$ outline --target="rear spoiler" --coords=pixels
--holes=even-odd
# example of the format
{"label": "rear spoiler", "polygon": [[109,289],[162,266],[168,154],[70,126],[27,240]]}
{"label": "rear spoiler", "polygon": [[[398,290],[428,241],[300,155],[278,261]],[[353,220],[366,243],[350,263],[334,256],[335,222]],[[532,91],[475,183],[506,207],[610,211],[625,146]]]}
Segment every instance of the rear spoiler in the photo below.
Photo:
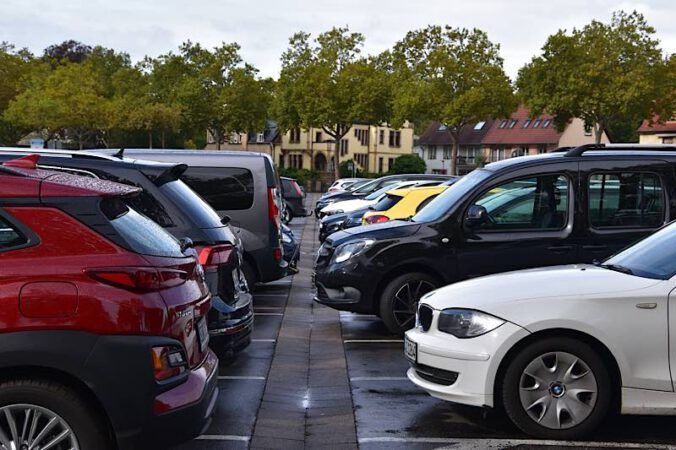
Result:
{"label": "rear spoiler", "polygon": [[147,170],[141,169],[141,170],[155,185],[159,187],[167,183],[178,180],[185,172],[188,168],[188,164],[176,164],[171,166],[164,169],[163,171],[155,173],[149,173],[152,172]]}

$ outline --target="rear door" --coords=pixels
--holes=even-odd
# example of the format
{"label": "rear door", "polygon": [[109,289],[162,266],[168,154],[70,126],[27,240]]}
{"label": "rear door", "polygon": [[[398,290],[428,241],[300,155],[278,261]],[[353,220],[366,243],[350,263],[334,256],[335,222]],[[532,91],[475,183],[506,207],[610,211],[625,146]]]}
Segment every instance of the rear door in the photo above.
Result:
{"label": "rear door", "polygon": [[625,247],[651,233],[669,221],[668,212],[669,199],[674,183],[673,169],[667,162],[659,160],[622,160],[606,158],[581,162],[580,167],[581,204],[584,215],[583,241],[580,247],[580,261],[589,263],[595,260],[601,260],[619,251]]}

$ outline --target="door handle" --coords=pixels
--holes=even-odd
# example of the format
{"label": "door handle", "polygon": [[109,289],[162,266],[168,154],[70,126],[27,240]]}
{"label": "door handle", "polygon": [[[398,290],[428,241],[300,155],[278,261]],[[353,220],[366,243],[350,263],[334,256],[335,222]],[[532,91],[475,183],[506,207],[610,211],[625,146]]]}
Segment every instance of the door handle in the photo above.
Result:
{"label": "door handle", "polygon": [[601,245],[583,245],[581,249],[594,251],[599,251],[607,249],[607,246],[605,245],[599,244]]}
{"label": "door handle", "polygon": [[657,307],[657,303],[640,303],[635,306],[639,309],[654,309]]}
{"label": "door handle", "polygon": [[557,253],[561,253],[573,250],[573,246],[569,245],[562,245],[560,246],[553,246],[547,247],[547,250]]}

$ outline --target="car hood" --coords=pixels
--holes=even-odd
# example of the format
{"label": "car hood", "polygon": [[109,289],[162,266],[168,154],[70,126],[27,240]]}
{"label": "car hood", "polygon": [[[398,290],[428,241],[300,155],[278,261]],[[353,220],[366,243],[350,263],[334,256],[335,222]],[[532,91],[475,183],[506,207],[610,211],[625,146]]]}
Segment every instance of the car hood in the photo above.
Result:
{"label": "car hood", "polygon": [[421,301],[439,310],[454,307],[480,310],[514,322],[518,324],[520,315],[520,302],[525,304],[533,300],[540,302],[556,302],[556,308],[561,310],[562,301],[578,302],[581,297],[606,296],[644,289],[663,281],[629,275],[592,265],[582,264],[524,270],[488,276],[457,283],[438,289],[423,297]]}
{"label": "car hood", "polygon": [[345,212],[351,212],[355,210],[367,207],[371,205],[375,204],[375,201],[366,200],[362,199],[357,199],[353,200],[347,200],[334,203],[331,204],[322,209],[322,212],[326,212],[338,210],[342,210]]}
{"label": "car hood", "polygon": [[391,221],[385,223],[349,228],[332,234],[328,240],[334,245],[339,245],[349,240],[360,239],[370,239],[379,240],[398,239],[413,235],[420,229],[421,225],[405,221]]}

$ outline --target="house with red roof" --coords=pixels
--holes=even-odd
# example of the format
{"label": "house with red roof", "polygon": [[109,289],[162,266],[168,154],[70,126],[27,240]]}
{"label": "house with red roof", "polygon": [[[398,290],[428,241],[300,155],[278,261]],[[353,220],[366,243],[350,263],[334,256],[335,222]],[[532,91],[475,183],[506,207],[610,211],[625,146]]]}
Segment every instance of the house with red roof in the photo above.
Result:
{"label": "house with red roof", "polygon": [[642,144],[676,144],[676,118],[660,123],[658,122],[659,118],[655,117],[652,121],[648,120],[644,120],[638,131],[639,133],[639,142]]}

